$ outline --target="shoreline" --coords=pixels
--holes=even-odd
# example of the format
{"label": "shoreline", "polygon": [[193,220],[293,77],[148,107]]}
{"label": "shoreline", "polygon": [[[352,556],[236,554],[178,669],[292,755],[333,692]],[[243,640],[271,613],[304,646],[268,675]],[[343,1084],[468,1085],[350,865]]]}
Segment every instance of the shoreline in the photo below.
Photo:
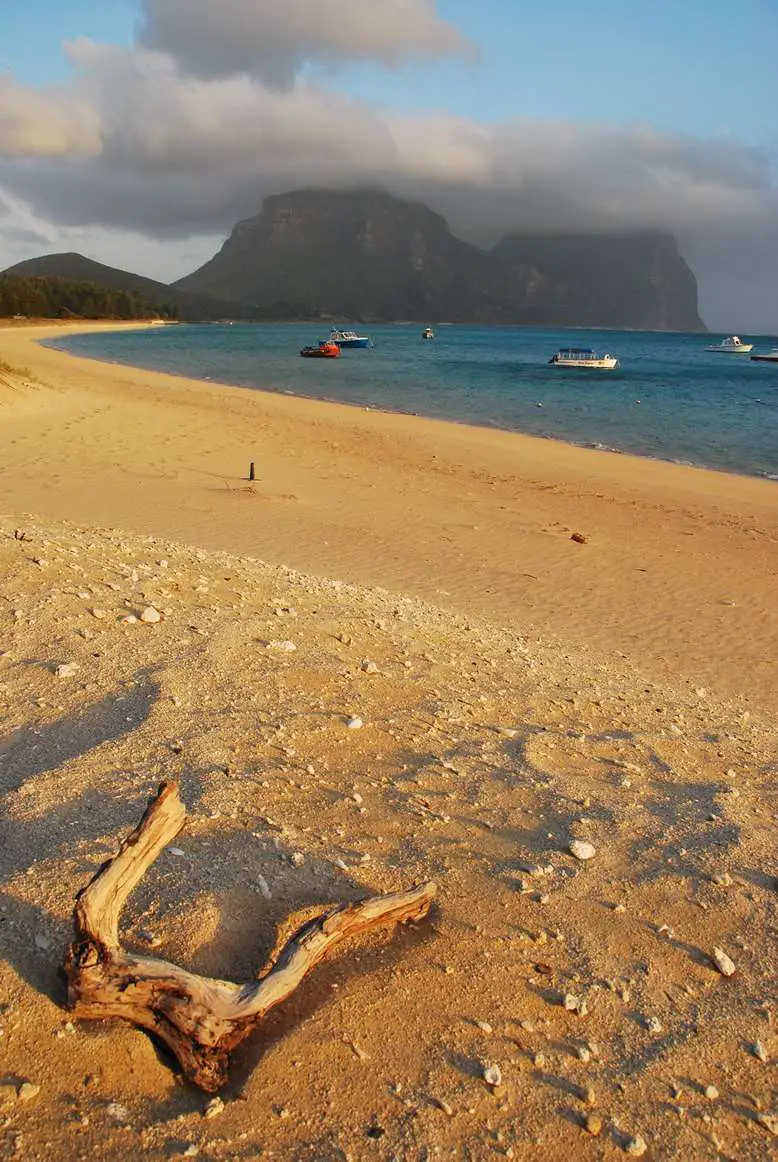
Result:
{"label": "shoreline", "polygon": [[[4,434],[16,423],[20,438],[5,448],[0,480],[5,509],[97,523],[252,556],[312,573],[402,592],[505,625],[518,621],[535,634],[633,657],[660,679],[681,670],[691,681],[778,706],[773,658],[777,657],[778,495],[771,480],[658,461],[518,433],[149,371],[125,364],[111,364],[38,344],[38,340],[73,331],[96,331],[93,324],[10,329],[2,334],[3,357],[31,367],[32,379],[49,384],[47,423],[30,414],[45,388],[24,392],[26,419],[5,407]],[[77,454],[58,438],[55,412],[78,441]],[[54,465],[53,478],[37,479],[40,458]],[[250,490],[245,479],[250,460],[257,462],[258,478]],[[588,538],[583,546],[569,541],[575,531]],[[112,329],[138,329],[136,324],[107,324]]]}
{"label": "shoreline", "polygon": [[[272,387],[265,384],[248,384],[226,379],[198,376],[183,372],[145,367],[141,364],[104,358],[100,355],[71,350],[67,345],[57,346],[58,341],[67,344],[67,336],[56,335],[40,340],[41,345],[74,357],[115,366],[129,367],[175,378],[276,395],[282,395],[371,411],[387,415],[396,415],[458,425],[473,429],[508,433],[534,440],[546,440],[586,451],[605,452],[660,464],[667,464],[713,472],[730,476],[774,482],[778,481],[778,473],[764,468],[753,470],[725,467],[692,459],[645,453],[595,439],[578,439],[558,435],[552,432],[534,432],[486,420],[481,421],[453,416],[437,416],[424,412],[389,407],[363,400],[338,399],[337,397],[304,393],[288,387]],[[83,330],[79,327],[77,335],[86,335],[100,333],[85,325]],[[244,326],[261,326],[264,324],[248,323]],[[181,324],[196,326],[201,324]]]}
{"label": "shoreline", "polygon": [[[384,408],[372,404],[355,402],[318,395],[310,395],[286,389],[235,383],[230,381],[193,376],[173,371],[161,371],[133,363],[103,359],[98,356],[75,352],[51,345],[49,341],[57,336],[35,338],[35,343],[46,350],[54,351],[76,360],[94,363],[106,367],[122,368],[185,383],[274,397],[280,397],[375,414],[379,416],[408,418],[431,424],[449,425],[475,432],[495,433],[541,444],[549,443],[559,448],[569,448],[585,453],[592,452],[648,464],[712,474],[727,479],[760,481],[769,485],[778,478],[770,475],[731,471],[713,466],[644,455],[604,445],[566,440],[554,435],[539,435],[516,429],[449,418],[429,416],[424,413]],[[114,331],[151,329],[159,324],[107,323],[105,329]],[[96,334],[91,325],[71,324],[74,334]],[[177,324],[183,326],[200,324]],[[249,323],[244,325],[264,325]]]}

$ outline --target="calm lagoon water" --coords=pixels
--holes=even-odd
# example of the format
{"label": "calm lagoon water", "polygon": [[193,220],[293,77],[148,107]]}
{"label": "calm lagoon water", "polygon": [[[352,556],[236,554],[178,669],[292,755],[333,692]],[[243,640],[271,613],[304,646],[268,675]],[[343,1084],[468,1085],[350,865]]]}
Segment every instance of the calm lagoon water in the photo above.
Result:
{"label": "calm lagoon water", "polygon": [[[703,349],[719,337],[699,334],[577,331],[506,327],[435,326],[436,338],[423,342],[419,324],[365,326],[375,345],[367,350],[345,350],[338,360],[301,360],[298,349],[326,335],[328,327],[312,324],[173,325],[139,332],[99,332],[49,341],[48,345],[97,359],[248,387],[343,402],[562,439],[575,444],[609,448],[638,455],[778,479],[778,365],[752,363],[747,356],[711,354]],[[559,347],[579,345],[618,355],[622,369],[613,372],[563,371],[546,362]],[[770,349],[777,341],[765,336],[752,338],[756,351]]]}

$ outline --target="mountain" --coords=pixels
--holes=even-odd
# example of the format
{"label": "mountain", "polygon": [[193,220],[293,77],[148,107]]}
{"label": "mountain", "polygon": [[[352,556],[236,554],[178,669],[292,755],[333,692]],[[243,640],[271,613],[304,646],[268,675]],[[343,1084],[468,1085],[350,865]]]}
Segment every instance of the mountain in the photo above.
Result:
{"label": "mountain", "polygon": [[60,253],[23,261],[1,272],[6,275],[28,277],[53,277],[94,284],[133,295],[185,321],[208,320],[227,318],[235,319],[248,317],[250,313],[245,306],[215,300],[203,295],[189,294],[163,283],[93,261],[77,253]]}
{"label": "mountain", "polygon": [[531,235],[511,235],[502,240],[490,253],[508,285],[513,278],[517,295],[523,293],[522,306],[526,321],[540,324],[690,331],[706,330],[698,314],[696,278],[679,252],[674,236],[657,231],[644,230],[617,234]]}
{"label": "mountain", "polygon": [[197,271],[174,284],[181,290],[233,298],[277,317],[331,317],[384,319],[466,318],[471,311],[471,270],[482,253],[451,235],[444,219],[427,207],[395,198],[379,191],[343,191],[306,190],[265,198],[261,214],[237,224],[219,253]]}
{"label": "mountain", "polygon": [[242,302],[260,317],[356,320],[401,320],[612,327],[621,328],[705,330],[697,310],[697,283],[671,235],[656,231],[579,235],[511,235],[487,251],[453,236],[444,218],[428,207],[372,189],[344,191],[305,189],[265,198],[260,214],[237,224],[217,255],[198,270],[173,284],[179,291]]}

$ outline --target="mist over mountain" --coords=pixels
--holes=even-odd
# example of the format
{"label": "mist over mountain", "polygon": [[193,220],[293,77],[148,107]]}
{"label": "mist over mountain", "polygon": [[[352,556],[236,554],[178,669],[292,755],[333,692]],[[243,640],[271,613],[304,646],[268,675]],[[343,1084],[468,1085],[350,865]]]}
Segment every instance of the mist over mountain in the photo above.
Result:
{"label": "mist over mountain", "polygon": [[174,284],[178,290],[243,303],[263,317],[401,320],[693,330],[705,328],[698,314],[696,281],[671,235],[649,230],[591,234],[511,234],[487,251],[452,235],[444,218],[422,203],[405,200],[376,189],[350,190],[303,189],[265,198],[261,213],[238,223],[218,253],[202,267]]}

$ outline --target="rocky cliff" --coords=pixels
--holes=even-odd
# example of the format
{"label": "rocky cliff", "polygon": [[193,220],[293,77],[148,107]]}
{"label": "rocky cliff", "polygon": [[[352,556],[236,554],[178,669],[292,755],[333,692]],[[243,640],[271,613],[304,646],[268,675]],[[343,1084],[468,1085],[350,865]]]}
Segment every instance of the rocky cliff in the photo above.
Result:
{"label": "rocky cliff", "polygon": [[173,285],[182,291],[242,303],[260,317],[359,320],[406,320],[692,330],[705,329],[698,315],[696,281],[671,235],[655,231],[581,235],[516,235],[505,238],[489,252],[453,236],[443,218],[429,208],[376,190],[301,190],[267,198],[259,215],[239,223],[216,256],[198,270]]}

